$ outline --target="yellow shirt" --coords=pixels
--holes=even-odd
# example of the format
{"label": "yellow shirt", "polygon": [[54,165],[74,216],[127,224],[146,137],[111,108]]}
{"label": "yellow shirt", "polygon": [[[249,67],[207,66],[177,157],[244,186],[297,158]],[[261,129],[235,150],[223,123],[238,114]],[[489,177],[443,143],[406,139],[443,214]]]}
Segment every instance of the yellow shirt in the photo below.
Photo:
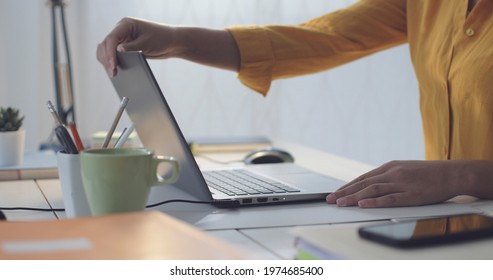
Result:
{"label": "yellow shirt", "polygon": [[244,84],[265,95],[268,91],[272,80],[323,71],[390,47],[409,42],[411,56],[420,88],[420,103],[427,159],[493,159],[493,0],[480,0],[469,15],[467,15],[468,0],[363,0],[345,9],[328,14],[298,25],[286,26],[236,26],[228,28],[235,39],[240,50],[241,60],[239,78]]}

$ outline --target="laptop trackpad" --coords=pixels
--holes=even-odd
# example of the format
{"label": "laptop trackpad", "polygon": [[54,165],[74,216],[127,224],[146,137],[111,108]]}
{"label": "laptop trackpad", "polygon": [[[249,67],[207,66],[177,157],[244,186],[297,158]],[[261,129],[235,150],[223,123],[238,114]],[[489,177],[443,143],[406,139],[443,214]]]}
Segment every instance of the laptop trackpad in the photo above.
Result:
{"label": "laptop trackpad", "polygon": [[287,174],[277,175],[271,176],[277,179],[288,183],[296,187],[309,192],[322,193],[328,193],[336,191],[340,187],[345,184],[345,182],[329,177],[317,174],[312,174],[304,173],[302,174]]}
{"label": "laptop trackpad", "polygon": [[340,187],[345,184],[345,182],[331,177],[320,174],[291,163],[284,163],[282,164],[269,164],[249,165],[245,167],[253,172],[257,172],[285,182],[309,192],[320,193],[327,193],[335,191]]}

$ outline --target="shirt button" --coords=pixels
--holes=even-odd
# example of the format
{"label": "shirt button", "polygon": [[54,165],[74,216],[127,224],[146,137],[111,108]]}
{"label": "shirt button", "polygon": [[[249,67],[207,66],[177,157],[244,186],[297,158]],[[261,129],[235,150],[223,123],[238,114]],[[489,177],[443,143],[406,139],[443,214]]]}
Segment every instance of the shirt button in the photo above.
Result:
{"label": "shirt button", "polygon": [[467,28],[465,32],[467,36],[471,37],[472,36],[475,34],[474,30],[471,28]]}

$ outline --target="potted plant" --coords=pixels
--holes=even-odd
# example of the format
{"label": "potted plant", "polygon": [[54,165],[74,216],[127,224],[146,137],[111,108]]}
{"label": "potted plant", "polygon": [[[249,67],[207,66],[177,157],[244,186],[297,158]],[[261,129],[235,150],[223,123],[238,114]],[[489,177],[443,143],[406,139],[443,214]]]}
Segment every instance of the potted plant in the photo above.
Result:
{"label": "potted plant", "polygon": [[0,106],[0,166],[20,165],[22,162],[24,152],[25,136],[25,131],[22,127],[24,116],[20,117],[19,110],[11,107],[4,108]]}

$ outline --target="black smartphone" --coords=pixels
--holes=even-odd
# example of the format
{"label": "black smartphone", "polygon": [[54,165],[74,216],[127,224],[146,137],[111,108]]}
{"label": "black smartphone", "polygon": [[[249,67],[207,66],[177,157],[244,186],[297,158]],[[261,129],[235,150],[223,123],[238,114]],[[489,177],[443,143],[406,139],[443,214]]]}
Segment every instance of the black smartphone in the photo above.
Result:
{"label": "black smartphone", "polygon": [[363,238],[396,247],[412,247],[429,246],[455,242],[462,242],[475,239],[493,237],[493,217],[479,214],[465,214],[461,215],[457,215],[406,221],[395,223],[390,223],[361,227],[358,231],[359,235]]}

